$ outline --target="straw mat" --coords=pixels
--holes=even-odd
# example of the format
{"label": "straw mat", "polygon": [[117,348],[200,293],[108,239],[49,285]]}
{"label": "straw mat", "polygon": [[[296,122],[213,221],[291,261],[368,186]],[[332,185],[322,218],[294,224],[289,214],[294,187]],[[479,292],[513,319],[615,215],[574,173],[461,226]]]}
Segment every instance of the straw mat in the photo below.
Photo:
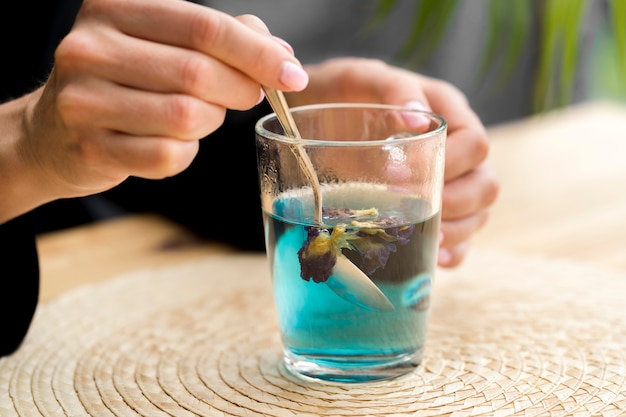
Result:
{"label": "straw mat", "polygon": [[236,255],[217,256],[157,269],[140,270],[100,284],[83,286],[40,306],[24,345],[14,355],[0,359],[0,416],[282,416],[510,416],[617,416],[626,414],[626,302],[626,276],[566,261],[556,261],[476,250],[459,269],[439,271],[434,290],[425,359],[416,371],[397,380],[349,386],[325,385],[304,382],[288,374],[281,365],[281,348],[274,315],[267,263],[264,256]]}

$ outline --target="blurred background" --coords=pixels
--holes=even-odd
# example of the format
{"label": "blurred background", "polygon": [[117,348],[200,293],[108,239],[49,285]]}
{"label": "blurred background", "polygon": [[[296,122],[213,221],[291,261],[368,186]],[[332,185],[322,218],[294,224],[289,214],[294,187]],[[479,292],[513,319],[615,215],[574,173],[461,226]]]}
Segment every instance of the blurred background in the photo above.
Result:
{"label": "blurred background", "polygon": [[[191,0],[234,15],[255,14],[265,21],[273,34],[289,41],[302,63],[314,63],[328,58],[345,55],[377,58],[431,76],[449,81],[463,91],[485,125],[489,127],[586,100],[607,99],[626,101],[626,0],[246,0]],[[177,176],[159,181],[151,181],[132,178],[109,192],[80,199],[55,201],[39,209],[38,231],[45,232],[130,212],[152,211],[159,207],[160,213],[203,234],[228,240],[241,235],[240,243],[256,247],[262,246],[262,228],[257,207],[246,204],[235,204],[230,210],[239,210],[235,216],[255,223],[241,225],[242,231],[257,227],[257,233],[234,232],[229,224],[211,225],[205,221],[217,209],[198,190],[198,180],[223,176],[223,171],[215,163],[215,155],[223,155],[233,161],[231,172],[238,175],[211,184],[212,194],[229,196],[235,188],[254,199],[258,197],[254,141],[252,123],[270,107],[258,106],[252,112],[230,112],[225,122],[229,130],[217,130],[210,141],[201,141],[200,153],[190,168]],[[42,75],[48,72],[54,48],[9,61],[31,65],[37,64],[24,59],[39,60]],[[51,28],[51,38],[61,38],[72,25],[71,13],[57,20],[57,26]],[[54,0],[65,8],[78,10],[82,0]],[[20,65],[8,67],[16,80],[21,76]],[[16,44],[15,57],[21,56],[24,45]],[[251,242],[248,235],[260,236],[257,241]],[[30,13],[26,4],[23,12]]]}
{"label": "blurred background", "polygon": [[486,125],[504,122],[583,100],[602,98],[623,100],[626,96],[626,0],[321,0],[309,1],[277,0],[202,0],[205,4],[234,15],[254,13],[264,20],[274,34],[287,40],[294,48],[300,60],[309,63],[340,55],[354,55],[378,58],[419,72],[449,81],[461,89]]}

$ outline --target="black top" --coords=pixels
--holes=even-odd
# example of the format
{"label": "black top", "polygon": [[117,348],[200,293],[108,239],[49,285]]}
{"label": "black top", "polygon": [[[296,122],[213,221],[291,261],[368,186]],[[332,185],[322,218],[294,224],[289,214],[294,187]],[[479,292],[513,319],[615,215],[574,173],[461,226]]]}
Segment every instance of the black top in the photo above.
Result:
{"label": "black top", "polygon": [[[264,103],[249,111],[229,111],[222,127],[208,137],[201,140],[199,153],[189,168],[177,176],[161,180],[149,180],[130,178],[119,186],[98,196],[129,212],[152,212],[159,213],[197,233],[203,238],[220,240],[245,250],[263,251],[264,247],[254,135],[254,124],[259,117],[270,112],[269,106]],[[0,226],[0,316],[4,322],[0,347],[0,355],[10,354],[20,345],[31,321],[37,304],[39,272],[35,241],[36,234],[97,220],[98,210],[93,211],[92,200],[79,198],[53,202]],[[0,41],[3,66],[0,81],[0,100],[5,101],[31,91],[44,81],[51,68],[54,50],[62,38],[69,30],[81,0],[60,0],[18,1],[12,0],[0,15]]]}
{"label": "black top", "polygon": [[2,335],[0,339],[0,356],[10,353],[18,347],[27,331],[37,304],[39,288],[39,271],[31,215],[26,215],[0,225],[0,258],[2,262],[0,269],[0,320],[2,320]]}

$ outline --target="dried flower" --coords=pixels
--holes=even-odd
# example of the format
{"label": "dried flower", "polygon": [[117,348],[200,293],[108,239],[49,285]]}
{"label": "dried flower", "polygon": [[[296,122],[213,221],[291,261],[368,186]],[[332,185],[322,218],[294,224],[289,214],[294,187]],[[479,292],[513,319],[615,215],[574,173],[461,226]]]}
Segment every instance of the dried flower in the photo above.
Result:
{"label": "dried flower", "polygon": [[[301,267],[301,278],[307,281],[312,280],[317,283],[324,282],[330,278],[337,260],[337,256],[341,254],[343,249],[355,251],[359,253],[359,259],[355,263],[364,273],[369,275],[378,269],[385,267],[390,255],[397,250],[396,244],[402,245],[408,243],[414,227],[405,225],[401,219],[386,216],[375,218],[369,221],[352,220],[349,225],[354,228],[349,228],[343,223],[338,224],[329,231],[329,229],[312,226],[307,227],[307,239],[298,252],[298,256]],[[360,210],[323,208],[323,212],[327,217],[335,220],[377,216],[377,209]]]}

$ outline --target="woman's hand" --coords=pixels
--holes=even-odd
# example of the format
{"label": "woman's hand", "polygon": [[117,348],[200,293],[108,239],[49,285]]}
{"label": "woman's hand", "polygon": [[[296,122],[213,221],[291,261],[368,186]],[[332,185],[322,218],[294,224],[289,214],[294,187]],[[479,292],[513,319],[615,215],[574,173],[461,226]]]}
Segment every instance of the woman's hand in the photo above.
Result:
{"label": "woman's hand", "polygon": [[498,194],[499,186],[494,174],[486,162],[489,144],[485,129],[461,92],[447,82],[423,76],[410,71],[394,67],[377,60],[354,58],[337,58],[307,68],[310,78],[309,86],[303,92],[288,94],[291,106],[325,102],[376,102],[414,107],[430,110],[444,117],[448,125],[446,152],[445,183],[443,197],[440,251],[438,262],[441,267],[457,266],[464,258],[472,235],[483,226],[488,216],[488,210]]}
{"label": "woman's hand", "polygon": [[261,83],[285,91],[302,90],[309,78],[285,44],[258,30],[262,22],[252,16],[233,17],[218,11],[189,2],[165,0],[85,0],[70,32],[56,49],[54,67],[45,85],[25,97],[0,106],[0,123],[5,133],[0,139],[0,175],[3,179],[1,186],[0,222],[54,199],[86,195],[109,189],[131,176],[157,179],[178,174],[190,164],[198,151],[198,140],[217,129],[224,120],[226,109],[249,109],[261,100]]}

